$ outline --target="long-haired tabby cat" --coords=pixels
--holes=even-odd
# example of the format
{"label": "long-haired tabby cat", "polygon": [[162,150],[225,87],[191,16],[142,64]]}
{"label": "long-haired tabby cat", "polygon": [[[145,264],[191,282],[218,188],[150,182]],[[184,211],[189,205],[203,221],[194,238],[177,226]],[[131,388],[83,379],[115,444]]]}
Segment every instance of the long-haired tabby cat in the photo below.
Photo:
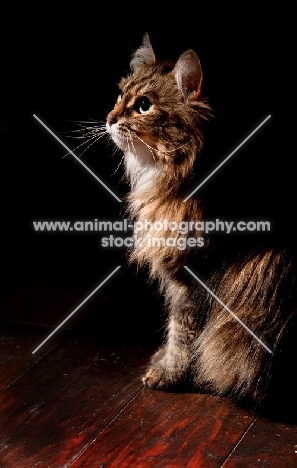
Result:
{"label": "long-haired tabby cat", "polygon": [[[146,386],[158,389],[169,389],[186,381],[191,383],[194,388],[202,388],[220,395],[228,394],[237,397],[249,396],[255,399],[261,397],[270,380],[275,364],[279,359],[284,341],[293,325],[296,305],[296,282],[290,255],[285,250],[242,247],[228,250],[217,246],[216,241],[190,223],[204,220],[203,204],[196,196],[187,198],[194,165],[202,149],[203,141],[203,125],[211,116],[211,109],[202,95],[202,73],[199,59],[193,50],[185,51],[175,63],[156,60],[148,35],[144,35],[142,46],[132,55],[131,74],[121,80],[119,85],[121,92],[113,109],[107,116],[106,130],[111,139],[124,153],[125,172],[131,188],[126,200],[128,211],[135,224],[135,242],[129,253],[129,260],[141,266],[148,266],[150,277],[158,280],[161,291],[165,298],[168,315],[164,344],[153,356],[143,381]],[[173,228],[186,221],[191,231]],[[204,283],[199,282],[183,266],[188,266]]]}

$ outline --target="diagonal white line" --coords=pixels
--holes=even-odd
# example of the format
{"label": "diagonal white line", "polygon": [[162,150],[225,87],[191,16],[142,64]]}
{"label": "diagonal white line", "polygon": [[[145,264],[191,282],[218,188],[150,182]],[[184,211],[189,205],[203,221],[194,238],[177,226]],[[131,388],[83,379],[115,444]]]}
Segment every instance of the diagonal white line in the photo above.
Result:
{"label": "diagonal white line", "polygon": [[76,156],[73,151],[72,151],[55,135],[53,131],[48,128],[34,113],[33,116],[51,135],[73,156],[90,174],[115,198],[120,202],[122,202],[122,201],[106,184],[101,181],[99,177],[94,174],[81,160],[81,159]]}
{"label": "diagonal white line", "polygon": [[268,115],[268,117],[262,121],[260,125],[259,125],[250,133],[248,137],[243,140],[229,155],[229,156],[224,159],[217,167],[214,171],[213,171],[201,182],[199,186],[194,189],[183,201],[185,202],[205,184],[222,166],[244,145],[261,127],[270,119],[271,115]]}
{"label": "diagonal white line", "polygon": [[111,274],[107,276],[108,277],[96,287],[90,295],[89,295],[67,316],[65,320],[63,320],[61,324],[53,330],[47,338],[31,353],[33,354],[43,346],[60,328],[78,311],[88,300],[92,296],[113,276],[121,267],[122,266],[119,266],[115,268]]}
{"label": "diagonal white line", "polygon": [[186,266],[183,266],[209,293],[210,294],[230,313],[234,319],[238,321],[242,327],[252,335],[254,339],[256,339],[269,353],[273,354],[271,350],[265,345],[261,339],[257,337],[253,331],[243,322],[241,320],[237,315],[230,310],[228,306],[223,303],[203,282]]}

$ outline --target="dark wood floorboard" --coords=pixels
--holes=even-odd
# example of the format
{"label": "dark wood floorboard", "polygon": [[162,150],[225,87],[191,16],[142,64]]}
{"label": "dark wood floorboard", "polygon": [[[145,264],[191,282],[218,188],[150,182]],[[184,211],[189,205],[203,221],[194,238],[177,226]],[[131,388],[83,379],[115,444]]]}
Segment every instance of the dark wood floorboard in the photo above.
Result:
{"label": "dark wood floorboard", "polygon": [[297,426],[287,423],[275,422],[270,419],[262,418],[258,417],[245,436],[240,442],[222,468],[238,468],[248,466],[278,468],[297,467]]}
{"label": "dark wood floorboard", "polygon": [[204,467],[215,468],[221,465],[253,419],[252,415],[246,411],[235,407],[226,399],[214,397],[209,395],[164,393],[147,389],[142,390],[115,420],[110,423],[91,446],[71,468],[85,467],[112,466],[127,467],[131,466],[150,467],[168,467],[172,466],[181,467]]}
{"label": "dark wood floorboard", "polygon": [[1,439],[0,454],[1,466],[15,467],[20,466],[30,467],[37,466],[57,467],[66,466],[80,453],[133,397],[142,386],[139,377],[141,368],[146,362],[149,354],[136,345],[128,348],[124,346],[101,347],[90,338],[85,339],[73,337],[44,358],[44,359],[3,391],[0,396],[1,414],[0,429]]}
{"label": "dark wood floorboard", "polygon": [[[297,467],[297,425],[275,420],[271,417],[257,415],[225,398],[202,394],[154,391],[142,386],[141,376],[152,352],[156,348],[160,335],[155,333],[154,305],[144,297],[141,288],[136,292],[128,277],[126,284],[122,276],[117,283],[94,299],[64,330],[57,332],[36,354],[31,353],[52,330],[89,292],[86,286],[71,285],[41,285],[41,294],[34,295],[40,284],[33,285],[26,292],[24,286],[15,291],[4,291],[0,319],[0,468],[65,467],[180,467],[225,468],[258,466],[268,468]],[[42,291],[52,299],[47,302],[42,299]],[[9,293],[13,300],[13,307],[9,300]]]}
{"label": "dark wood floorboard", "polygon": [[42,360],[47,353],[54,349],[61,340],[61,333],[54,336],[47,346],[42,349],[36,354],[32,354],[33,351],[40,343],[49,332],[47,328],[0,321],[0,391],[22,376],[27,371],[37,363]]}

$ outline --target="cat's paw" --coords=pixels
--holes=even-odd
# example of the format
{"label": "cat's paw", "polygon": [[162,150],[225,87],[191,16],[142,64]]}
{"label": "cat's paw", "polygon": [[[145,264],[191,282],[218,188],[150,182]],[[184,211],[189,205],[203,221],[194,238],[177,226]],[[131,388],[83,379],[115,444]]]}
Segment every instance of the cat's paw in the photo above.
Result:
{"label": "cat's paw", "polygon": [[151,358],[151,365],[148,369],[146,375],[142,379],[144,385],[152,388],[167,389],[169,383],[166,378],[166,374],[165,361],[164,363],[166,352],[166,347],[161,347]]}
{"label": "cat's paw", "polygon": [[182,374],[178,361],[171,359],[166,353],[166,347],[161,347],[151,358],[151,364],[142,380],[145,386],[152,388],[165,390],[179,384]]}
{"label": "cat's paw", "polygon": [[152,365],[148,370],[146,374],[142,379],[144,385],[151,388],[162,389],[167,389],[172,386],[171,378],[170,380],[167,376],[166,378],[166,371],[161,366],[157,364],[158,365]]}

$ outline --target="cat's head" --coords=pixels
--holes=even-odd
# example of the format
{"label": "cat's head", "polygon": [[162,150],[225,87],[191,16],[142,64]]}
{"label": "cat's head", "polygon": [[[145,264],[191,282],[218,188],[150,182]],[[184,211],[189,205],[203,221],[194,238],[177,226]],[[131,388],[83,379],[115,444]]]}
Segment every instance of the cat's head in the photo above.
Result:
{"label": "cat's head", "polygon": [[199,59],[193,50],[186,50],[175,63],[156,60],[148,35],[145,34],[141,47],[133,54],[130,65],[132,73],[121,80],[119,85],[121,92],[113,110],[107,115],[106,130],[116,145],[125,152],[125,161],[130,177],[132,172],[154,167],[159,170],[180,166],[192,167],[194,159],[201,149],[202,145],[202,121],[208,118],[210,109],[201,96],[202,73]]}

